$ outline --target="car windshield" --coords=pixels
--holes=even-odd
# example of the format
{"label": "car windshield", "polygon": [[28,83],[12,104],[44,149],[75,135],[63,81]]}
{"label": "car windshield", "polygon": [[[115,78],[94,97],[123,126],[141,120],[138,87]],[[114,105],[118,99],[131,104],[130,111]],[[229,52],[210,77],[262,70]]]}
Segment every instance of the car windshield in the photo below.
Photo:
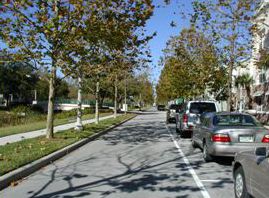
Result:
{"label": "car windshield", "polygon": [[216,112],[216,107],[214,103],[198,102],[194,102],[190,104],[190,113],[203,114],[201,113],[208,112]]}
{"label": "car windshield", "polygon": [[213,119],[213,124],[216,126],[262,126],[255,118],[249,115],[235,114],[237,115],[231,115],[227,114],[229,115],[216,115]]}

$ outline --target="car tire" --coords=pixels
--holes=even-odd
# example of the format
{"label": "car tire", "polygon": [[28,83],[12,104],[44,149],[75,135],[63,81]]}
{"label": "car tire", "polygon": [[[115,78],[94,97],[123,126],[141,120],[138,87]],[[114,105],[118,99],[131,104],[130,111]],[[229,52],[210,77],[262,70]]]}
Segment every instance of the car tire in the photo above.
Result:
{"label": "car tire", "polygon": [[205,142],[203,145],[203,158],[205,162],[209,162],[213,160],[213,158],[208,152],[208,148]]}
{"label": "car tire", "polygon": [[240,166],[241,167],[237,168],[234,174],[234,189],[235,197],[238,198],[250,198],[250,196],[247,191],[246,186],[244,172],[242,167]]}
{"label": "car tire", "polygon": [[185,131],[181,130],[180,132],[180,136],[181,138],[185,138],[186,136],[186,135]]}
{"label": "car tire", "polygon": [[179,133],[180,131],[179,132],[177,121],[176,123],[176,132]]}
{"label": "car tire", "polygon": [[192,139],[191,142],[191,144],[194,149],[198,147],[196,142]]}

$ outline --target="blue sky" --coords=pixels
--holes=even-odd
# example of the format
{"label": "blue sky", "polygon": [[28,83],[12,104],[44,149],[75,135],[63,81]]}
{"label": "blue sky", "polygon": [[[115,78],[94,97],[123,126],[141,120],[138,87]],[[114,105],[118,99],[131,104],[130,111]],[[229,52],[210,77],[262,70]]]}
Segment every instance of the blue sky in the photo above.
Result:
{"label": "blue sky", "polygon": [[[167,42],[171,36],[179,35],[181,29],[189,26],[188,20],[181,18],[180,11],[187,9],[189,13],[190,9],[191,9],[190,0],[169,0],[172,2],[168,5],[166,5],[163,0],[153,0],[155,7],[154,13],[147,23],[146,30],[149,34],[157,31],[157,35],[149,42],[149,46],[152,53],[151,74],[151,80],[155,83],[157,83],[162,67],[158,65],[159,60],[162,55],[162,51],[165,47]],[[171,27],[170,24],[173,20],[178,25],[175,27]],[[0,48],[7,47],[2,43],[0,42]],[[185,5],[183,9],[182,5],[182,1]]]}
{"label": "blue sky", "polygon": [[[167,42],[171,36],[179,35],[181,29],[189,26],[188,20],[182,18],[179,12],[185,9],[191,10],[190,1],[184,1],[184,8],[180,5],[183,0],[171,0],[171,3],[169,5],[165,5],[164,0],[154,0],[155,9],[154,14],[148,22],[146,28],[147,32],[152,33],[156,31],[157,35],[150,41],[149,46],[151,50],[152,54],[152,71],[151,78],[154,83],[157,83],[162,67],[158,65],[159,60],[162,55],[162,51],[165,47]],[[171,21],[175,21],[177,25],[175,28],[170,26]],[[157,5],[162,5],[158,8]]]}

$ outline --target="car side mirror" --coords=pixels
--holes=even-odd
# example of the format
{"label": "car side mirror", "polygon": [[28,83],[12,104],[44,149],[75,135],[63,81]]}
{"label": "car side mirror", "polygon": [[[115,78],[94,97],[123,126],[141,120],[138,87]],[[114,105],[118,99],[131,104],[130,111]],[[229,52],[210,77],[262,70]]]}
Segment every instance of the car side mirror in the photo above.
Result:
{"label": "car side mirror", "polygon": [[269,156],[269,154],[266,147],[257,147],[256,149],[255,147],[256,162],[258,165],[265,159]]}
{"label": "car side mirror", "polygon": [[258,156],[262,156],[266,157],[268,153],[267,154],[267,150],[266,147],[259,147],[255,148],[255,155]]}

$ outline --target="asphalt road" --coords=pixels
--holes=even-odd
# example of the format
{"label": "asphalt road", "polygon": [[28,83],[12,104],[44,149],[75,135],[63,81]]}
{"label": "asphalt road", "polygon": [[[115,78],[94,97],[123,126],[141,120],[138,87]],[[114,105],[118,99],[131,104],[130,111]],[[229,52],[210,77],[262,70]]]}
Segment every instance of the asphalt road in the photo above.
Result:
{"label": "asphalt road", "polygon": [[63,158],[40,170],[20,182],[17,186],[7,188],[0,192],[0,197],[7,198],[22,198],[27,197],[36,198],[47,197],[60,198],[83,197],[104,198],[108,197],[115,198],[184,198],[210,198],[230,198],[234,197],[233,188],[231,160],[218,159],[217,162],[204,163],[202,159],[201,151],[198,149],[193,150],[190,143],[190,139],[180,139],[175,132],[175,128],[173,124],[166,125],[165,120],[165,112],[148,111],[143,114],[115,129],[109,133],[71,153]]}

